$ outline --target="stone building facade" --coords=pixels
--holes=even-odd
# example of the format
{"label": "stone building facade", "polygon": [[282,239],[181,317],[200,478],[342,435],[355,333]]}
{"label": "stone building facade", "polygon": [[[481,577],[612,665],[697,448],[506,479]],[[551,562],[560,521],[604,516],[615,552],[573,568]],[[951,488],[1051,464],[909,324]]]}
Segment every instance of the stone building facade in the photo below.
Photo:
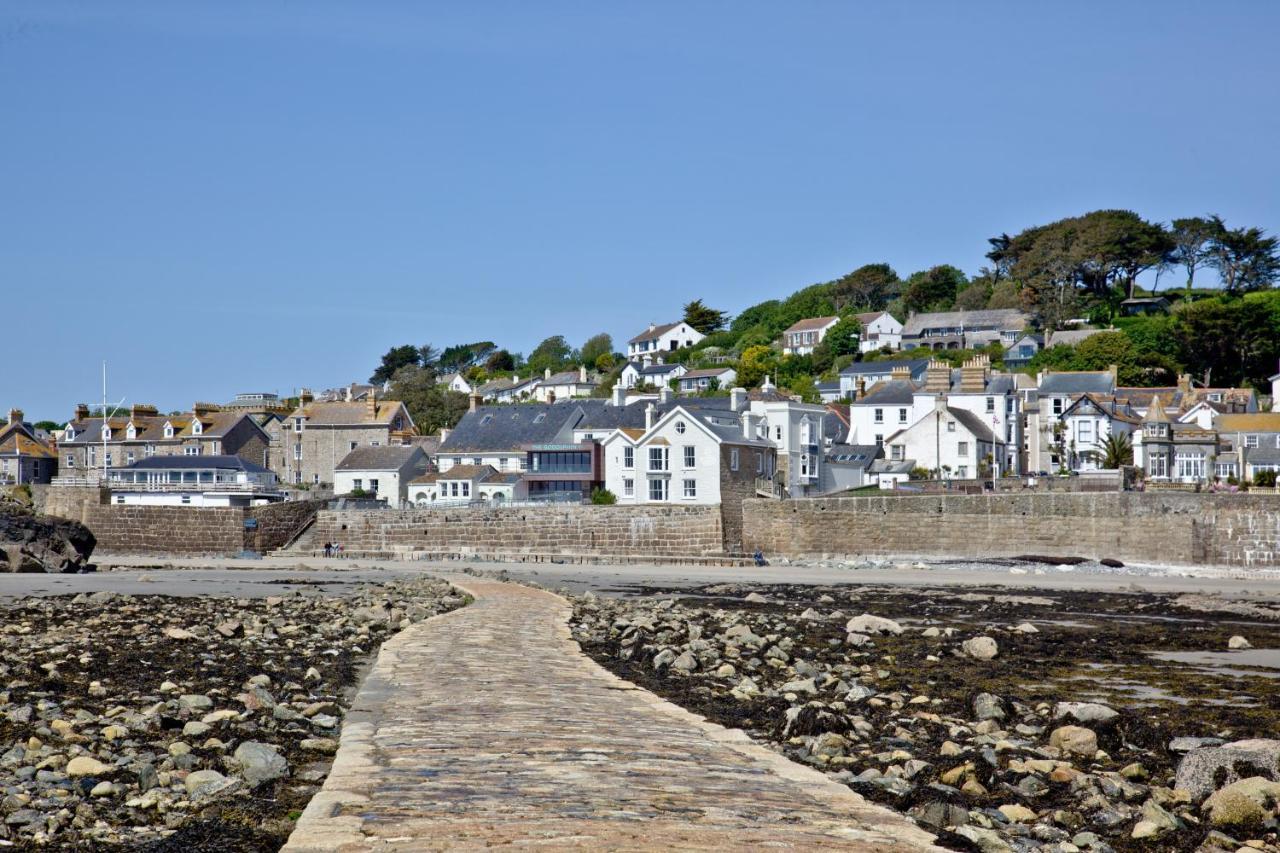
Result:
{"label": "stone building facade", "polygon": [[338,464],[353,450],[359,447],[373,447],[406,444],[416,433],[413,422],[404,404],[398,401],[379,400],[372,394],[362,401],[342,402],[316,402],[304,393],[298,408],[284,421],[282,436],[284,451],[277,473],[285,484],[303,485],[332,484]]}

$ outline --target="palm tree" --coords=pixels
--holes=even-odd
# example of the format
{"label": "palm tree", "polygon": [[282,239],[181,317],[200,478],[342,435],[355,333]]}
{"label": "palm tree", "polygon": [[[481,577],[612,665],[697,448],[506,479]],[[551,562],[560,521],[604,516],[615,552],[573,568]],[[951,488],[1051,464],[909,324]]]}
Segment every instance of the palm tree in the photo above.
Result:
{"label": "palm tree", "polygon": [[1133,461],[1133,449],[1129,436],[1125,433],[1107,435],[1102,445],[1103,451],[1103,467],[1107,469],[1117,469],[1125,465],[1131,465]]}

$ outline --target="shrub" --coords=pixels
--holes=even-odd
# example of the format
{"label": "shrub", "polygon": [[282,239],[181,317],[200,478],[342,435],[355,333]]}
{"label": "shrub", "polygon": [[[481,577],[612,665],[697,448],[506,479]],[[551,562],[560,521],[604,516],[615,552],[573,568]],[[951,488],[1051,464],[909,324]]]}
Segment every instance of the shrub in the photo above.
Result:
{"label": "shrub", "polygon": [[592,505],[615,505],[617,502],[617,498],[610,490],[603,488],[594,488],[590,497]]}
{"label": "shrub", "polygon": [[1274,487],[1277,482],[1277,471],[1258,471],[1254,476],[1253,480],[1255,485],[1262,487]]}

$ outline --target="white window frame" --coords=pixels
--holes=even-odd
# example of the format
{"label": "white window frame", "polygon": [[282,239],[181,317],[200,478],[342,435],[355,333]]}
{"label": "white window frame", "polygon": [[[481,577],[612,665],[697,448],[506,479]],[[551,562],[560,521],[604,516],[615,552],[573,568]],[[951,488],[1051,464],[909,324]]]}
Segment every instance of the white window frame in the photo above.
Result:
{"label": "white window frame", "polygon": [[669,447],[665,446],[650,446],[648,449],[648,457],[649,465],[648,470],[653,471],[665,472],[670,470],[669,465]]}
{"label": "white window frame", "polygon": [[682,461],[684,470],[693,469],[697,467],[696,452],[696,447],[693,445],[683,445]]}
{"label": "white window frame", "polygon": [[697,495],[697,482],[695,478],[683,478],[682,489],[683,497],[687,499],[696,499]]}
{"label": "white window frame", "polygon": [[625,497],[633,497],[635,490],[635,482],[633,478],[623,478],[623,493]]}
{"label": "white window frame", "polygon": [[648,480],[648,500],[652,502],[664,502],[669,500],[669,481],[663,477],[650,477]]}
{"label": "white window frame", "polygon": [[635,468],[635,448],[629,445],[625,445],[622,450],[623,460],[623,468],[630,470]]}
{"label": "white window frame", "polygon": [[735,472],[739,470],[739,449],[735,447],[730,449],[730,469]]}

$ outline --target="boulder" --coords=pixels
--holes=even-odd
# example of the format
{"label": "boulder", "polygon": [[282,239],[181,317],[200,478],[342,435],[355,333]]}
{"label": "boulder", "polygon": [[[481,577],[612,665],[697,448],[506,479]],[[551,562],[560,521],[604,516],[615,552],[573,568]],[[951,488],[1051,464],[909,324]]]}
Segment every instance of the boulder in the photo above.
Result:
{"label": "boulder", "polygon": [[1091,758],[1096,754],[1098,748],[1096,735],[1091,729],[1071,725],[1056,728],[1050,735],[1050,745],[1066,753]]}
{"label": "boulder", "polygon": [[995,640],[988,636],[980,636],[964,641],[961,648],[966,656],[979,660],[990,660],[998,655],[998,646]]}
{"label": "boulder", "polygon": [[1091,724],[1102,724],[1110,722],[1119,716],[1118,712],[1106,705],[1100,703],[1086,702],[1058,702],[1055,708],[1054,719],[1071,719],[1078,723]]}
{"label": "boulder", "polygon": [[868,614],[863,614],[849,620],[846,626],[846,631],[852,633],[873,635],[878,634],[888,634],[899,635],[903,633],[902,625],[893,620]]}
{"label": "boulder", "polygon": [[241,744],[234,752],[234,757],[240,765],[241,774],[250,785],[256,785],[285,776],[288,772],[288,764],[284,757],[280,755],[275,746],[258,742],[249,741]]}
{"label": "boulder", "polygon": [[973,701],[973,709],[976,720],[995,720],[1004,719],[1006,715],[999,697],[989,693],[979,693]]}
{"label": "boulder", "polygon": [[103,777],[113,775],[115,770],[113,766],[101,762],[89,756],[79,756],[70,760],[65,767],[65,772],[68,777],[74,778],[87,776],[92,777]]}
{"label": "boulder", "polygon": [[1268,739],[1250,739],[1214,746],[1196,748],[1187,753],[1179,764],[1176,775],[1175,787],[1188,792],[1194,802],[1199,802],[1223,786],[1250,777],[1259,777],[1273,781],[1280,781],[1280,740]]}
{"label": "boulder", "polygon": [[85,569],[97,540],[88,528],[76,521],[37,514],[15,502],[0,500],[0,573],[78,572]]}
{"label": "boulder", "polygon": [[1221,828],[1258,829],[1277,814],[1277,805],[1280,801],[1280,784],[1269,779],[1255,776],[1234,782],[1215,792],[1204,801],[1202,809],[1210,825]]}
{"label": "boulder", "polygon": [[1244,637],[1239,635],[1235,635],[1229,638],[1228,647],[1231,650],[1244,650],[1252,648],[1251,643]]}

